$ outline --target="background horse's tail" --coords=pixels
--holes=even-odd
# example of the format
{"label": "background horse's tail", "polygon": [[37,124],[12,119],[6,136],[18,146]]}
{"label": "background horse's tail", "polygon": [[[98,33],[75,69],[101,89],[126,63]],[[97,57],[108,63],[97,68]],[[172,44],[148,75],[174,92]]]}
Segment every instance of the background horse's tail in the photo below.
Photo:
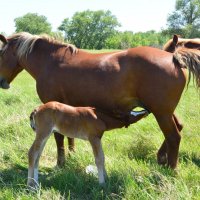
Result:
{"label": "background horse's tail", "polygon": [[183,48],[181,47],[182,48],[177,48],[174,53],[173,57],[174,57],[175,62],[177,62],[183,67],[187,68],[189,71],[189,78],[188,83],[189,83],[191,78],[191,74],[192,74],[195,80],[197,87],[200,87],[200,50],[194,49]]}

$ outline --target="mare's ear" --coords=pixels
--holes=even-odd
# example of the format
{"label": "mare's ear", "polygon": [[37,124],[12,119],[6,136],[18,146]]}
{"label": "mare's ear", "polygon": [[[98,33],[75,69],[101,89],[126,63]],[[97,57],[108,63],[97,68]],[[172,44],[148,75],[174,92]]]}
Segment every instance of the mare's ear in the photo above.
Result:
{"label": "mare's ear", "polygon": [[5,38],[6,37],[1,34],[0,35],[0,40],[5,44],[9,43],[7,42],[9,41]]}
{"label": "mare's ear", "polygon": [[173,44],[176,46],[178,42],[178,35],[174,35],[173,38]]}

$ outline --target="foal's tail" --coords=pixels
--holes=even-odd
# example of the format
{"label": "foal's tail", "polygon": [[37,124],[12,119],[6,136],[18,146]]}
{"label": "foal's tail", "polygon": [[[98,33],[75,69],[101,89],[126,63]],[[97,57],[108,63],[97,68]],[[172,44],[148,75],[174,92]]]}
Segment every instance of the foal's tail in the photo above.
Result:
{"label": "foal's tail", "polygon": [[36,128],[35,119],[35,115],[37,111],[36,108],[30,115],[30,125],[31,127],[35,132]]}
{"label": "foal's tail", "polygon": [[200,50],[195,49],[191,49],[180,47],[175,50],[173,57],[175,62],[177,62],[183,67],[187,68],[189,71],[189,76],[188,85],[189,83],[191,78],[191,74],[192,74],[195,80],[197,88],[198,87],[200,87]]}

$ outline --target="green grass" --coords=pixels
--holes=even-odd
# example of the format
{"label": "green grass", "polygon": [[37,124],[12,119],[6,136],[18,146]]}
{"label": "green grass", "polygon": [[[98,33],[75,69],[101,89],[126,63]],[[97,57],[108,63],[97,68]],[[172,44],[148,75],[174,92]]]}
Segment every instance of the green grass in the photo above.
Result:
{"label": "green grass", "polygon": [[178,174],[166,168],[158,166],[156,160],[156,153],[163,140],[163,136],[153,116],[151,115],[126,129],[124,128],[106,132],[102,140],[106,161],[106,166],[109,178],[104,189],[99,186],[97,177],[86,174],[85,169],[87,165],[94,164],[93,154],[89,143],[85,141],[76,140],[76,153],[67,158],[67,163],[63,169],[56,169],[56,146],[53,136],[48,141],[40,161],[40,173],[39,178],[41,185],[40,189],[36,193],[28,192],[26,187],[27,171],[27,153],[34,139],[34,134],[29,125],[29,113],[40,103],[35,90],[35,82],[26,72],[22,72],[11,85],[11,89],[4,91],[0,91],[0,165],[0,199],[4,200],[17,199],[27,200],[32,199],[79,199],[81,200],[86,199],[90,200],[101,199],[137,199],[141,200],[150,199],[171,199],[169,200],[183,199],[188,200],[193,199],[197,200],[200,199],[200,125],[199,121],[200,117],[200,99],[198,93],[192,84],[190,84],[188,90],[184,92],[182,98],[176,111],[177,115],[181,118],[185,125],[182,133],[182,137],[179,160]]}

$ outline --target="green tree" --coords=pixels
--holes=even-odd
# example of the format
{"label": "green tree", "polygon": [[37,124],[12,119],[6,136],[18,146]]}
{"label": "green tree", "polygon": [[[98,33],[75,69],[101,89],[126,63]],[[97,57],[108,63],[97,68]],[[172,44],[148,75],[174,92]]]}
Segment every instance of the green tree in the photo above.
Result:
{"label": "green tree", "polygon": [[152,30],[152,31],[134,33],[130,31],[119,32],[106,40],[106,44],[105,48],[121,49],[125,49],[133,47],[142,46],[151,46],[155,47],[162,48],[163,44],[170,38],[168,36],[164,36],[160,33],[162,32],[156,32]]}
{"label": "green tree", "polygon": [[200,37],[200,1],[198,0],[176,0],[175,11],[174,11],[170,14],[169,15],[167,21],[168,29],[163,31],[164,33],[173,34],[178,34],[182,35],[186,37]]}
{"label": "green tree", "polygon": [[46,17],[42,15],[38,15],[37,13],[27,13],[27,14],[21,17],[19,17],[14,20],[15,22],[16,32],[28,32],[32,34],[40,34],[44,33],[49,34],[51,33],[51,24],[48,22]]}
{"label": "green tree", "polygon": [[105,46],[105,42],[107,38],[111,37],[116,31],[115,29],[120,25],[117,19],[114,15],[112,15],[110,11],[102,11],[104,10],[94,11],[87,10],[82,12],[77,12],[73,15],[71,19],[65,18],[59,28],[57,28],[65,33],[65,39],[76,45],[76,46],[80,48],[91,49],[101,49]]}

